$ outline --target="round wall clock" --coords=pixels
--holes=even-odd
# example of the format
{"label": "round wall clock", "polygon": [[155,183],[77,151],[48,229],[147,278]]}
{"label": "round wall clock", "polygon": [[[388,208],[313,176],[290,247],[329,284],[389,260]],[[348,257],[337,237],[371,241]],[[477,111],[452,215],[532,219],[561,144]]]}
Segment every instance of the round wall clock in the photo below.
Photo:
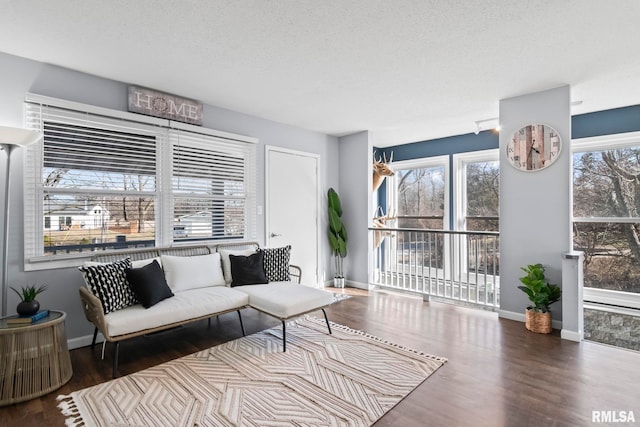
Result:
{"label": "round wall clock", "polygon": [[517,169],[525,171],[537,171],[549,167],[558,157],[560,153],[562,143],[560,135],[553,127],[546,125],[537,123],[524,126],[515,132],[507,144],[507,158],[510,164]]}

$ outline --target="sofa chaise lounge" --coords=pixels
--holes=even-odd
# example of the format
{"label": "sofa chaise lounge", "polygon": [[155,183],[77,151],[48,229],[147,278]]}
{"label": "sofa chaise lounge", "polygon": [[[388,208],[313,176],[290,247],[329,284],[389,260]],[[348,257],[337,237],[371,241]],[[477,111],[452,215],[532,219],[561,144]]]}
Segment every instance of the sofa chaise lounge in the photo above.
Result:
{"label": "sofa chaise lounge", "polygon": [[[105,342],[114,342],[113,377],[117,376],[120,341],[164,330],[235,311],[238,315],[243,336],[245,332],[240,309],[250,307],[277,318],[282,322],[282,351],[286,351],[286,320],[318,310],[322,310],[330,334],[331,330],[325,308],[333,302],[332,293],[301,284],[302,269],[289,263],[289,248],[261,249],[256,242],[211,246],[191,246],[133,249],[96,255],[80,269],[87,285],[78,289],[86,319],[95,326],[91,346],[95,347],[98,331],[103,334]],[[263,278],[258,270],[265,272]]]}

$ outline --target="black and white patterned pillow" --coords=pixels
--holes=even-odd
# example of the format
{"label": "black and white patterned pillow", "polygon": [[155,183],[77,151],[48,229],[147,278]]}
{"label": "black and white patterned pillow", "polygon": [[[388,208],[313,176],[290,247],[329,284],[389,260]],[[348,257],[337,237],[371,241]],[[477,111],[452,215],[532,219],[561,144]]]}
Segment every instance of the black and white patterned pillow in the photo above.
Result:
{"label": "black and white patterned pillow", "polygon": [[290,281],[289,269],[291,246],[289,245],[279,248],[262,248],[258,250],[264,252],[264,270],[269,282],[278,281]]}
{"label": "black and white patterned pillow", "polygon": [[126,277],[125,270],[132,268],[131,259],[126,259],[107,264],[79,267],[89,288],[100,300],[105,314],[137,304],[138,302],[133,292],[129,286]]}

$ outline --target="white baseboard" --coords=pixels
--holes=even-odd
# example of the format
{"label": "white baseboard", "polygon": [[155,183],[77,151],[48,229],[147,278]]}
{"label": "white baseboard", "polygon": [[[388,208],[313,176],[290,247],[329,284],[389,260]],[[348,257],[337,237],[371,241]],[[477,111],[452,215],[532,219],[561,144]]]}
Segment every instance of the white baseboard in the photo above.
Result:
{"label": "white baseboard", "polygon": [[[87,346],[90,346],[93,338],[93,334],[87,335],[67,340],[69,350],[71,350]],[[96,344],[101,344],[104,340],[104,336],[99,332],[96,339]]]}
{"label": "white baseboard", "polygon": [[583,340],[583,334],[580,330],[579,332],[562,329],[561,332],[561,338],[567,340],[576,341],[574,342],[579,342]]}
{"label": "white baseboard", "polygon": [[[372,285],[360,282],[346,280],[345,283],[345,287],[349,287],[361,289],[366,290],[371,290],[375,288],[375,285]],[[328,280],[330,281],[325,281],[323,284],[324,287],[333,287],[333,280]]]}
{"label": "white baseboard", "polygon": [[375,288],[375,286],[367,283],[346,280],[346,286],[365,290],[371,290]]}
{"label": "white baseboard", "polygon": [[[526,318],[524,312],[522,313],[515,312],[503,310],[499,310],[499,317],[524,323]],[[562,322],[558,320],[552,320],[552,329],[558,329],[562,330]]]}
{"label": "white baseboard", "polygon": [[516,321],[525,322],[525,314],[523,313],[519,313],[503,310],[499,310],[498,313],[500,318],[503,318]]}

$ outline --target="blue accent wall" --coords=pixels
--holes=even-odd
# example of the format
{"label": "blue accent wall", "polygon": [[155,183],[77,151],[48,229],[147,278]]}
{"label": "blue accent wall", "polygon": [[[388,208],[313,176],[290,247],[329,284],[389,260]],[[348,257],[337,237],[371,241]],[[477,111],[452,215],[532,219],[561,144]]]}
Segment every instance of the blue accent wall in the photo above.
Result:
{"label": "blue accent wall", "polygon": [[[383,148],[374,148],[375,153],[379,156],[385,155],[388,160],[393,152],[393,161],[399,161],[438,156],[449,155],[450,177],[450,182],[453,182],[453,154],[491,149],[497,149],[499,145],[499,134],[491,130],[481,132],[477,135],[473,133],[423,141]],[[572,126],[572,135],[573,139],[629,132],[640,131],[640,105],[636,105],[573,116],[571,120]],[[379,205],[386,209],[386,179],[378,191]],[[449,204],[453,199],[453,189],[451,185],[450,189]]]}
{"label": "blue accent wall", "polygon": [[[382,149],[376,147],[375,151],[380,155],[385,154],[388,159],[393,151],[393,161],[406,160],[475,151],[499,148],[499,135],[493,131],[483,131],[476,135],[472,133],[399,145]],[[640,131],[640,105],[631,106],[572,116],[572,139],[612,134]]]}
{"label": "blue accent wall", "polygon": [[398,161],[446,155],[450,155],[458,153],[485,150],[498,148],[499,144],[499,135],[493,131],[482,131],[477,135],[473,133],[442,138],[400,145],[376,150],[380,155],[384,154],[388,160],[393,152],[393,160]]}
{"label": "blue accent wall", "polygon": [[572,139],[630,132],[640,131],[640,105],[632,106],[573,116],[572,119]]}

